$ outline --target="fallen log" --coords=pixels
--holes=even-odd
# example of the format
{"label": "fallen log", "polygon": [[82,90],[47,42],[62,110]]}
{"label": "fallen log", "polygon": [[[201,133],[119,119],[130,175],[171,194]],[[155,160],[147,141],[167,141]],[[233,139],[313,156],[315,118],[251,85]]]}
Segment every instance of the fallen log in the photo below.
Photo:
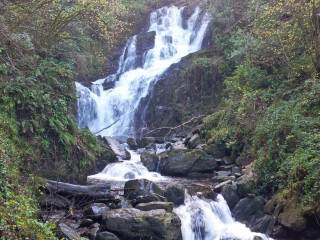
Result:
{"label": "fallen log", "polygon": [[51,194],[56,194],[64,196],[75,197],[87,197],[95,199],[100,198],[106,198],[113,197],[110,190],[111,186],[108,184],[85,185],[78,185],[60,182],[49,180],[48,179],[45,185],[46,190]]}

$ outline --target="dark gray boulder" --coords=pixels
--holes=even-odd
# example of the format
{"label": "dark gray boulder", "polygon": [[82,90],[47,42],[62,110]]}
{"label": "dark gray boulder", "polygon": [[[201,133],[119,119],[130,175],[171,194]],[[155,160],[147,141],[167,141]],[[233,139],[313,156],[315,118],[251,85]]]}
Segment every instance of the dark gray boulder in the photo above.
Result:
{"label": "dark gray boulder", "polygon": [[[125,183],[124,190],[124,195],[127,199],[132,200],[139,198],[139,197],[158,196],[161,198],[164,194],[163,195],[163,190],[156,184],[148,180],[144,179],[137,179],[135,180],[131,180]],[[152,199],[154,198],[149,198]]]}
{"label": "dark gray boulder", "polygon": [[261,218],[257,219],[251,227],[252,231],[258,232],[266,234],[270,234],[271,233],[276,221],[276,218],[272,216],[268,215],[266,215]]}
{"label": "dark gray boulder", "polygon": [[202,150],[186,150],[180,149],[182,150],[174,150],[160,154],[159,156],[160,160],[159,170],[163,175],[174,176],[186,176],[191,175],[197,173],[212,173],[217,166],[216,160],[212,157],[208,155]]}
{"label": "dark gray boulder", "polygon": [[155,44],[155,39],[156,33],[155,31],[151,31],[149,32],[144,32],[137,35],[136,52],[137,55],[141,55],[145,53],[147,51],[154,48]]}
{"label": "dark gray boulder", "polygon": [[130,149],[133,150],[137,150],[139,147],[135,138],[128,138],[127,141],[127,143]]}
{"label": "dark gray boulder", "polygon": [[159,157],[155,154],[146,151],[141,154],[141,161],[146,168],[150,171],[156,171],[158,170],[159,162]]}
{"label": "dark gray boulder", "polygon": [[185,197],[185,188],[182,184],[170,183],[165,190],[164,195],[167,199],[169,202],[173,202],[174,204],[178,206],[184,203]]}
{"label": "dark gray boulder", "polygon": [[228,184],[224,186],[223,187],[221,193],[224,198],[226,201],[230,209],[233,209],[237,203],[238,203],[240,199],[237,193],[237,186],[234,184]]}
{"label": "dark gray boulder", "polygon": [[251,224],[254,220],[263,216],[264,199],[261,197],[248,197],[241,199],[236,205],[232,211],[236,220],[242,222]]}
{"label": "dark gray boulder", "polygon": [[164,210],[159,210],[143,211],[133,208],[127,208],[121,209],[113,210],[107,213],[104,217],[102,224],[103,228],[116,234],[120,239],[133,240],[139,239],[144,240],[177,240],[181,239],[181,223],[179,217],[173,213],[169,213]]}

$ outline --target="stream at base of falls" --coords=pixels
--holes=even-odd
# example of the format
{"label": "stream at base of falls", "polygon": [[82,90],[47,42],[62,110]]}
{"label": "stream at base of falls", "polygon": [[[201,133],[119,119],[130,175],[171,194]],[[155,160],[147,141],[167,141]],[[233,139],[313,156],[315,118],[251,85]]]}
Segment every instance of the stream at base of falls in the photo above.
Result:
{"label": "stream at base of falls", "polygon": [[[103,136],[116,136],[127,137],[135,134],[134,123],[134,117],[141,101],[152,89],[151,85],[156,83],[160,76],[173,64],[177,63],[184,57],[201,49],[203,40],[210,21],[208,14],[197,6],[187,19],[183,17],[184,7],[169,6],[159,9],[151,13],[148,32],[144,33],[152,39],[152,43],[141,43],[141,36],[137,35],[130,38],[123,50],[117,71],[113,74],[97,81],[89,88],[79,83],[76,83],[78,101],[77,106],[79,127],[88,128],[94,133]],[[220,194],[215,201],[195,196],[191,196],[186,193],[185,203],[173,210],[181,218],[183,240],[239,240],[270,239],[263,235],[252,232],[244,225],[234,220],[226,203]],[[102,181],[121,184],[131,179],[147,179],[157,183],[173,182],[171,178],[165,177],[156,172],[151,172],[141,163],[140,150],[134,151],[129,150],[132,160],[121,160],[116,163],[109,164],[101,173],[88,177],[88,181]]]}
{"label": "stream at base of falls", "polygon": [[[253,232],[243,224],[238,222],[233,219],[231,212],[227,204],[222,195],[218,194],[215,201],[201,197],[189,195],[186,189],[184,204],[179,206],[174,209],[174,213],[181,219],[181,229],[183,240],[270,240],[272,239],[263,234]],[[183,182],[183,179],[174,179],[169,177],[165,177],[156,172],[149,172],[147,168],[141,162],[139,153],[142,149],[136,151],[128,150],[131,155],[131,160],[125,160],[108,165],[102,172],[88,177],[88,181],[107,182],[113,184],[116,188],[123,187],[125,182],[134,179],[146,179],[159,184],[165,185],[171,182]],[[192,180],[185,180],[185,182],[192,183]],[[162,146],[159,151],[160,152],[164,151],[163,150]]]}

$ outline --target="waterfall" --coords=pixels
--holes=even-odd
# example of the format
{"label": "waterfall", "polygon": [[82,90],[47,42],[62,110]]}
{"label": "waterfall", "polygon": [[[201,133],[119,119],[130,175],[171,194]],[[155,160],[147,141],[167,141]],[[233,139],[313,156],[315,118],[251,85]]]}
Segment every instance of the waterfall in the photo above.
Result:
{"label": "waterfall", "polygon": [[[210,20],[209,16],[197,7],[188,19],[183,18],[183,7],[170,6],[159,9],[151,13],[149,31],[131,37],[127,42],[120,57],[117,71],[103,79],[95,81],[92,86],[88,88],[76,82],[78,114],[78,123],[80,127],[88,127],[93,133],[105,136],[127,137],[134,134],[133,123],[134,114],[138,107],[141,99],[147,96],[150,87],[172,64],[177,63],[184,57],[201,49],[202,43]],[[261,240],[269,239],[263,235],[252,232],[244,225],[235,221],[232,217],[226,202],[220,194],[215,201],[211,201],[186,194],[185,204],[175,208],[174,212],[180,217],[182,224],[182,234],[184,240],[252,240],[259,236]],[[139,151],[130,151],[131,161],[121,161],[110,164],[100,173],[87,177],[91,180],[101,180],[119,183],[123,183],[130,179],[148,179],[152,181],[170,181],[170,178],[166,178],[155,172],[151,172],[142,164]],[[141,43],[141,34],[147,34],[148,39],[153,41],[145,46]]]}
{"label": "waterfall", "polygon": [[181,220],[182,224],[182,234],[183,240],[253,240],[257,239],[266,240],[271,239],[262,234],[252,232],[245,225],[235,221],[232,217],[230,210],[226,202],[222,196],[218,194],[216,201],[201,199],[196,196],[191,196],[186,193],[185,203],[174,210]]}
{"label": "waterfall", "polygon": [[[104,136],[128,136],[134,134],[133,123],[134,114],[138,106],[141,99],[147,95],[150,85],[173,64],[179,62],[181,59],[189,54],[200,50],[210,19],[208,15],[202,12],[199,8],[195,8],[194,13],[187,19],[183,19],[182,13],[184,9],[183,7],[179,8],[175,6],[164,7],[151,13],[150,18],[149,28],[147,32],[151,37],[153,47],[144,51],[139,35],[134,36],[129,39],[120,57],[116,73],[94,82],[90,89],[76,82],[78,103],[78,123],[80,127],[87,127],[94,133]],[[98,132],[107,127],[104,131]]]}

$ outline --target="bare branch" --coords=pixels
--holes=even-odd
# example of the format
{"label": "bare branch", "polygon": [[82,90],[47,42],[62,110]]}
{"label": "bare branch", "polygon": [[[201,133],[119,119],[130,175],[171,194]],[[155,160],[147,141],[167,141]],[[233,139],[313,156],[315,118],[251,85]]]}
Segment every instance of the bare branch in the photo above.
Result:
{"label": "bare branch", "polygon": [[96,135],[109,128],[116,124],[119,120],[120,122],[120,118],[118,119],[114,122],[108,126],[102,129],[97,132],[96,132],[92,134]]}
{"label": "bare branch", "polygon": [[194,117],[187,121],[181,124],[174,127],[162,127],[154,129],[150,131],[143,135],[146,136],[147,136],[155,132],[162,130],[168,130],[168,131],[165,136],[168,136],[169,135],[174,131],[180,128],[185,127],[186,127],[186,125],[193,123],[193,122],[202,118],[206,116],[204,115],[199,115],[201,116]]}

